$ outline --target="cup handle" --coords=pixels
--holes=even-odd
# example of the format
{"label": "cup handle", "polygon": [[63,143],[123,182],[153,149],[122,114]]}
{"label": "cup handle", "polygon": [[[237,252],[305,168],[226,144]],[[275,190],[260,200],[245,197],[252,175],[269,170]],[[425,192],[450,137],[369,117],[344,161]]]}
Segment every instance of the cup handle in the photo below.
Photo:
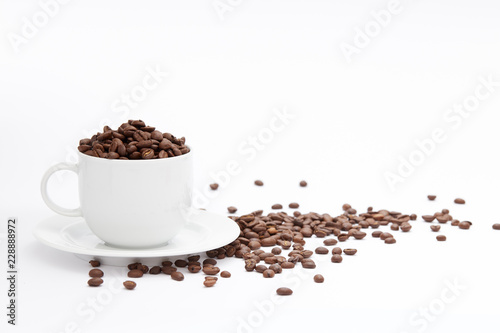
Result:
{"label": "cup handle", "polygon": [[55,172],[63,170],[67,170],[72,171],[78,174],[78,165],[74,164],[64,163],[58,163],[47,170],[44,175],[41,182],[41,194],[44,201],[47,206],[55,212],[62,215],[66,216],[75,217],[82,216],[81,208],[72,209],[64,208],[58,205],[52,201],[48,195],[47,190],[47,184],[48,180]]}

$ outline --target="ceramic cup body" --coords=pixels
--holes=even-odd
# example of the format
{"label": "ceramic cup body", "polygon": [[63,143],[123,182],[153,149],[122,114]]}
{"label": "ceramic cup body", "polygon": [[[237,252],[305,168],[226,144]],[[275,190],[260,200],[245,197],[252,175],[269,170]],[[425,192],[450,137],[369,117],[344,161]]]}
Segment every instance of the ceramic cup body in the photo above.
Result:
{"label": "ceramic cup body", "polygon": [[[164,245],[180,231],[187,221],[192,198],[193,178],[192,151],[184,155],[168,158],[149,160],[111,160],[93,157],[80,153],[78,165],[59,164],[48,170],[42,181],[42,196],[49,207],[58,213],[70,216],[82,216],[94,234],[111,246],[127,248],[146,248]],[[62,208],[53,203],[47,195],[46,184],[49,177],[56,171],[66,169],[78,173],[80,208],[73,210]]]}

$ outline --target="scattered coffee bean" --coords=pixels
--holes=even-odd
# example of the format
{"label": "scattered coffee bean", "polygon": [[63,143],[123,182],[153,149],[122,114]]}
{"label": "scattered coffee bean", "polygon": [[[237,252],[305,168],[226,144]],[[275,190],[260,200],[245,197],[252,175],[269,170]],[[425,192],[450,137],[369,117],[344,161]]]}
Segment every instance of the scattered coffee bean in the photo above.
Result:
{"label": "scattered coffee bean", "polygon": [[433,215],[423,215],[422,217],[425,222],[432,222],[435,218],[435,216]]}
{"label": "scattered coffee bean", "polygon": [[210,183],[210,188],[213,190],[217,190],[219,186],[219,184],[215,183],[211,184]]}
{"label": "scattered coffee bean", "polygon": [[452,220],[451,225],[454,226],[458,226],[460,222],[461,221],[454,219],[456,220]]}
{"label": "scattered coffee bean", "polygon": [[288,262],[283,262],[281,265],[282,268],[285,269],[293,269],[295,267],[295,263],[293,262],[292,262],[286,261]]}
{"label": "scattered coffee bean", "polygon": [[192,255],[194,256],[190,256],[187,258],[188,262],[196,262],[201,258],[200,255]]}
{"label": "scattered coffee bean", "polygon": [[171,274],[171,278],[176,281],[180,281],[184,280],[184,275],[180,272],[174,272]]}
{"label": "scattered coffee bean", "polygon": [[383,232],[379,230],[377,230],[373,232],[372,235],[373,237],[378,238],[380,237]]}
{"label": "scattered coffee bean", "polygon": [[465,200],[460,198],[456,198],[454,201],[454,203],[459,204],[464,204],[466,203]]}
{"label": "scattered coffee bean", "polygon": [[429,195],[427,196],[430,201],[434,201],[436,199],[436,195]]}
{"label": "scattered coffee bean", "polygon": [[255,271],[259,272],[257,273],[262,273],[266,270],[268,269],[266,265],[258,265],[255,267]]}
{"label": "scattered coffee bean", "polygon": [[461,229],[469,229],[472,224],[471,222],[467,221],[463,221],[459,223],[458,226]]}
{"label": "scattered coffee bean", "polygon": [[385,239],[385,243],[388,244],[392,244],[396,243],[396,239],[392,237],[389,237]]}
{"label": "scattered coffee bean", "polygon": [[299,204],[294,202],[289,204],[289,208],[295,209],[299,208]]}
{"label": "scattered coffee bean", "polygon": [[160,266],[153,266],[149,271],[150,274],[156,275],[161,273],[162,269]]}
{"label": "scattered coffee bean", "polygon": [[170,275],[178,270],[176,269],[178,268],[171,266],[163,266],[162,268],[162,272],[165,274]]}
{"label": "scattered coffee bean", "polygon": [[332,254],[340,254],[338,255],[342,254],[342,249],[339,247],[334,247],[332,250]]}
{"label": "scattered coffee bean", "polygon": [[197,265],[189,265],[188,267],[188,271],[192,273],[197,273],[202,269],[201,266]]}
{"label": "scattered coffee bean", "polygon": [[129,290],[133,290],[136,286],[136,283],[134,281],[130,281],[128,280],[124,282],[123,283],[124,287]]}
{"label": "scattered coffee bean", "polygon": [[439,241],[446,241],[446,236],[444,235],[439,235],[435,237],[437,238],[436,239]]}
{"label": "scattered coffee bean", "polygon": [[184,260],[178,259],[180,260],[176,260],[174,264],[176,265],[174,266],[180,267],[182,268],[187,266],[189,264]]}
{"label": "scattered coffee bean", "polygon": [[392,223],[390,227],[390,229],[394,231],[398,231],[399,229],[399,225],[396,223]]}
{"label": "scattered coffee bean", "polygon": [[92,277],[103,277],[104,274],[102,270],[98,269],[93,269],[89,271],[89,276]]}
{"label": "scattered coffee bean", "polygon": [[300,181],[299,185],[302,187],[306,187],[308,185],[306,181],[305,180],[301,180],[303,181]]}
{"label": "scattered coffee bean", "polygon": [[500,223],[496,223],[492,225],[492,228],[495,230],[500,230]]}
{"label": "scattered coffee bean", "polygon": [[211,279],[207,280],[206,279],[203,283],[205,287],[212,287],[216,284],[217,280]]}
{"label": "scattered coffee bean", "polygon": [[90,260],[89,262],[92,267],[98,267],[100,266],[100,262],[97,260]]}
{"label": "scattered coffee bean", "polygon": [[271,250],[272,254],[277,255],[281,254],[282,250],[280,249],[282,248],[276,247]]}
{"label": "scattered coffee bean", "polygon": [[280,204],[273,204],[271,208],[276,210],[277,209],[281,209],[284,207]]}
{"label": "scattered coffee bean", "polygon": [[[276,274],[278,274],[282,273],[282,268],[279,262],[278,263],[272,264],[269,266],[269,269],[273,270]],[[283,263],[286,262],[285,260]]]}
{"label": "scattered coffee bean", "polygon": [[229,206],[227,209],[229,213],[233,214],[234,213],[237,211],[237,208],[233,206]]}
{"label": "scattered coffee bean", "polygon": [[218,267],[212,266],[206,266],[204,267],[203,268],[203,272],[208,275],[215,275],[219,273],[220,269]]}
{"label": "scattered coffee bean", "polygon": [[323,247],[319,247],[315,249],[315,253],[318,254],[328,254],[329,252],[329,250],[327,248]]}
{"label": "scattered coffee bean", "polygon": [[342,209],[345,211],[349,210],[350,208],[351,210],[351,205],[346,203],[347,204],[343,204]]}
{"label": "scattered coffee bean", "polygon": [[273,278],[275,276],[275,272],[274,271],[270,269],[266,269],[263,273],[263,277],[266,278]]}
{"label": "scattered coffee bean", "polygon": [[353,255],[357,253],[357,250],[355,249],[344,249],[343,252],[347,255]]}
{"label": "scattered coffee bean", "polygon": [[380,234],[380,239],[383,240],[387,240],[385,239],[389,238],[393,237],[393,235],[387,232],[382,232],[384,233]]}
{"label": "scattered coffee bean", "polygon": [[293,292],[290,288],[284,287],[280,287],[282,288],[278,288],[276,292],[277,292],[277,294],[281,296],[285,296],[292,295],[293,293]]}
{"label": "scattered coffee bean", "polygon": [[168,261],[163,261],[162,263],[162,267],[168,266],[172,266],[173,264],[172,262],[167,260]]}
{"label": "scattered coffee bean", "polygon": [[403,222],[400,226],[401,231],[405,232],[409,232],[411,230],[412,226],[407,222]]}
{"label": "scattered coffee bean", "polygon": [[231,273],[227,271],[222,271],[220,274],[221,277],[226,278],[227,278],[231,277]]}
{"label": "scattered coffee bean", "polygon": [[320,274],[316,274],[314,277],[314,282],[319,283],[323,283],[324,281],[324,277]]}
{"label": "scattered coffee bean", "polygon": [[142,270],[138,269],[134,269],[128,272],[128,277],[135,278],[139,278],[143,276],[144,272]]}
{"label": "scattered coffee bean", "polygon": [[263,186],[264,185],[263,181],[259,180],[255,180],[254,183],[256,186]]}
{"label": "scattered coffee bean", "polygon": [[325,240],[324,239],[323,244],[326,246],[332,246],[337,244],[338,242],[337,240],[333,238],[330,238]]}
{"label": "scattered coffee bean", "polygon": [[212,258],[208,258],[204,260],[203,263],[204,267],[206,265],[214,265],[214,267],[217,263],[218,262],[214,259]]}
{"label": "scattered coffee bean", "polygon": [[95,287],[100,286],[103,282],[102,278],[94,277],[88,280],[88,285],[92,287]]}
{"label": "scattered coffee bean", "polygon": [[142,271],[144,273],[148,273],[149,269],[150,268],[146,265],[141,265],[143,264],[139,265],[138,264],[137,269],[138,269]]}
{"label": "scattered coffee bean", "polygon": [[440,229],[440,225],[431,225],[430,227],[433,232],[438,232]]}
{"label": "scattered coffee bean", "polygon": [[311,259],[303,259],[301,262],[303,268],[309,269],[313,269],[317,267],[316,266],[315,262]]}
{"label": "scattered coffee bean", "polygon": [[341,255],[339,254],[333,254],[331,258],[331,262],[336,263],[341,263],[343,259]]}
{"label": "scattered coffee bean", "polygon": [[143,264],[139,263],[134,263],[130,264],[127,266],[129,270],[139,269],[137,268],[139,267]]}

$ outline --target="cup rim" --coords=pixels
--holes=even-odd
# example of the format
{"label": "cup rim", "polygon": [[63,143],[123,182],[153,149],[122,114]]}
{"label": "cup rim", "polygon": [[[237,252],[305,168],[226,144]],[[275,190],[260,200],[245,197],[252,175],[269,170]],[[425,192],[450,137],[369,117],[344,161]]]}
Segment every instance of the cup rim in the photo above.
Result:
{"label": "cup rim", "polygon": [[190,145],[186,145],[190,150],[188,153],[177,156],[165,158],[149,159],[139,159],[135,160],[127,159],[129,160],[115,159],[110,159],[98,157],[87,155],[79,151],[77,151],[78,155],[82,158],[92,160],[99,160],[103,162],[104,163],[111,162],[118,163],[131,162],[131,161],[135,163],[157,163],[170,160],[178,160],[185,159],[192,155],[192,148]]}

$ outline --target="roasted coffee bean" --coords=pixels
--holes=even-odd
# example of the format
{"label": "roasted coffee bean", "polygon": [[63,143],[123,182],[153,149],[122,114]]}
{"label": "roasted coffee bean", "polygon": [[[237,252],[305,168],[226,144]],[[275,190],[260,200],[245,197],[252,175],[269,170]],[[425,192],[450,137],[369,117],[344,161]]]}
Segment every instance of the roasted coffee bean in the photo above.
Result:
{"label": "roasted coffee bean", "polygon": [[123,283],[124,287],[129,290],[131,290],[135,289],[136,285],[136,283],[132,281],[128,280],[124,282]]}
{"label": "roasted coffee bean", "polygon": [[233,206],[229,206],[227,209],[229,213],[233,214],[234,213],[237,211],[237,208]]}
{"label": "roasted coffee bean", "polygon": [[339,242],[335,239],[331,238],[329,239],[327,239],[323,241],[323,244],[326,246],[332,246],[337,244]]}
{"label": "roasted coffee bean", "polygon": [[180,272],[174,272],[171,274],[171,278],[176,281],[180,281],[184,280],[184,275]]}
{"label": "roasted coffee bean", "polygon": [[94,277],[88,280],[88,285],[92,287],[95,287],[100,286],[103,282],[102,278]]}
{"label": "roasted coffee bean", "polygon": [[171,266],[163,266],[162,268],[162,272],[165,274],[170,275],[178,270],[176,269],[178,268]]}
{"label": "roasted coffee bean", "polygon": [[281,263],[281,267],[284,269],[291,269],[295,267],[295,263],[294,262],[290,262],[289,261]]}
{"label": "roasted coffee bean", "polygon": [[218,267],[212,266],[204,266],[203,268],[203,272],[208,275],[215,275],[219,273],[220,269]]}
{"label": "roasted coffee bean", "polygon": [[261,246],[261,242],[257,241],[251,241],[248,243],[248,247],[252,250],[256,250],[260,248]]}
{"label": "roasted coffee bean", "polygon": [[278,262],[278,259],[274,256],[270,257],[266,257],[264,260],[265,263],[268,264],[274,264]]}
{"label": "roasted coffee bean", "polygon": [[458,226],[460,222],[461,221],[454,219],[456,220],[452,220],[451,225],[454,226]]}
{"label": "roasted coffee bean", "polygon": [[92,277],[103,277],[104,274],[102,270],[95,268],[97,269],[93,269],[89,271],[89,276]]}
{"label": "roasted coffee bean", "polygon": [[409,232],[411,230],[412,226],[407,222],[405,222],[400,225],[400,227],[401,231],[405,232]]}
{"label": "roasted coffee bean", "polygon": [[323,247],[318,247],[315,249],[315,253],[318,254],[328,254],[329,252],[329,250],[327,248]]}
{"label": "roasted coffee bean", "polygon": [[459,204],[464,204],[466,203],[465,200],[460,198],[456,198],[454,201],[454,203]]}
{"label": "roasted coffee bean", "polygon": [[212,287],[216,284],[217,280],[213,279],[207,279],[209,280],[205,280],[203,283],[205,287]]}
{"label": "roasted coffee bean", "polygon": [[255,267],[255,271],[259,272],[257,273],[263,273],[267,268],[268,270],[268,267],[264,265],[258,265]]}
{"label": "roasted coffee bean", "polygon": [[139,267],[143,264],[139,263],[134,263],[130,264],[127,266],[129,270],[134,270],[139,268],[137,267]]}
{"label": "roasted coffee bean", "polygon": [[215,266],[217,263],[217,261],[216,260],[211,258],[208,258],[204,260],[203,263],[204,267],[206,265],[211,265]]}
{"label": "roasted coffee bean", "polygon": [[138,269],[142,271],[144,273],[148,273],[149,269],[150,268],[146,265],[138,265],[137,268]]}
{"label": "roasted coffee bean", "polygon": [[273,204],[271,208],[275,210],[280,209],[281,209],[284,207],[280,204]]}
{"label": "roasted coffee bean", "polygon": [[435,237],[437,238],[436,239],[439,241],[446,241],[446,236],[444,235],[439,235]]}
{"label": "roasted coffee bean", "polygon": [[496,223],[492,225],[492,228],[495,230],[500,230],[500,223]]}
{"label": "roasted coffee bean", "polygon": [[341,263],[343,259],[341,255],[339,254],[333,254],[331,258],[331,262],[334,263]]}
{"label": "roasted coffee bean", "polygon": [[154,156],[154,150],[150,148],[148,148],[144,150],[141,154],[142,159],[152,159]]}
{"label": "roasted coffee bean", "polygon": [[396,223],[392,223],[390,227],[390,229],[394,231],[398,231],[399,229],[399,225]]}
{"label": "roasted coffee bean", "polygon": [[340,254],[342,253],[342,249],[339,247],[334,247],[332,250],[332,254]]}
{"label": "roasted coffee bean", "polygon": [[289,204],[289,208],[295,209],[299,208],[299,204],[294,202]]}
{"label": "roasted coffee bean", "polygon": [[436,199],[436,195],[429,195],[427,196],[430,201],[434,201]]}
{"label": "roasted coffee bean", "polygon": [[320,274],[316,274],[314,277],[314,282],[319,283],[323,283],[324,281],[324,277]]}
{"label": "roasted coffee bean", "polygon": [[192,273],[197,273],[202,269],[201,266],[197,265],[189,265],[188,267],[188,271]]}
{"label": "roasted coffee bean", "polygon": [[262,186],[265,184],[260,180],[256,180],[255,179],[254,184],[258,186]]}
{"label": "roasted coffee bean", "polygon": [[351,205],[346,203],[347,204],[343,204],[342,209],[345,211],[349,210],[350,208],[351,210]]}
{"label": "roasted coffee bean", "polygon": [[385,232],[381,234],[380,237],[381,240],[384,240],[388,238],[393,237],[393,235],[387,232]]}
{"label": "roasted coffee bean", "polygon": [[365,232],[357,231],[352,233],[354,234],[353,235],[355,239],[360,240],[364,238],[367,234]]}
{"label": "roasted coffee bean", "polygon": [[285,287],[281,287],[276,290],[277,295],[284,296],[292,295],[293,293],[293,291],[289,288]]}
{"label": "roasted coffee bean", "polygon": [[379,230],[377,230],[372,233],[372,237],[379,238],[383,232]]}
{"label": "roasted coffee bean", "polygon": [[227,271],[222,271],[220,274],[221,277],[223,278],[227,278],[231,277],[231,273]]}
{"label": "roasted coffee bean", "polygon": [[[269,267],[269,269],[273,270],[276,274],[278,274],[282,273],[282,268],[280,263],[279,262],[275,264],[271,264]],[[283,263],[286,262],[285,260]]]}
{"label": "roasted coffee bean", "polygon": [[176,265],[174,266],[181,267],[185,267],[189,264],[184,260],[178,259],[180,260],[176,260],[174,264]]}
{"label": "roasted coffee bean", "polygon": [[307,186],[307,182],[303,180],[301,181],[300,181],[299,185],[302,187],[306,187]]}
{"label": "roasted coffee bean", "polygon": [[194,256],[190,256],[187,258],[188,262],[196,262],[200,259],[200,255],[192,255]]}
{"label": "roasted coffee bean", "polygon": [[269,238],[265,238],[260,241],[261,245],[265,247],[275,246],[277,242],[277,240],[276,239],[272,237],[267,237]]}
{"label": "roasted coffee bean", "polygon": [[463,221],[458,224],[458,225],[460,229],[469,229],[472,224],[471,222],[467,221]]}
{"label": "roasted coffee bean", "polygon": [[210,188],[213,190],[217,190],[219,186],[219,184],[215,183],[211,184],[210,183]]}
{"label": "roasted coffee bean", "polygon": [[436,219],[439,223],[447,223],[449,220],[449,215],[444,215],[442,216],[437,216]]}
{"label": "roasted coffee bean", "polygon": [[392,244],[396,243],[396,239],[392,237],[389,237],[385,239],[385,243],[388,244]]}
{"label": "roasted coffee bean", "polygon": [[344,249],[343,252],[347,255],[355,255],[357,252],[357,250],[355,249]]}
{"label": "roasted coffee bean", "polygon": [[277,255],[281,254],[282,250],[280,249],[282,248],[276,247],[271,250],[272,254]]}
{"label": "roasted coffee bean", "polygon": [[262,273],[264,278],[273,278],[275,276],[275,272],[274,271],[270,269],[267,269]]}
{"label": "roasted coffee bean", "polygon": [[431,225],[430,227],[433,232],[438,232],[440,229],[440,225]]}
{"label": "roasted coffee bean", "polygon": [[149,273],[155,275],[160,274],[162,270],[160,266],[153,266],[149,271]]}
{"label": "roasted coffee bean", "polygon": [[89,262],[92,267],[98,267],[100,266],[100,262],[97,260],[90,260]]}
{"label": "roasted coffee bean", "polygon": [[135,278],[139,278],[143,276],[144,272],[142,270],[138,269],[133,269],[128,272],[128,277]]}
{"label": "roasted coffee bean", "polygon": [[171,261],[167,260],[168,261],[163,261],[162,263],[162,267],[168,266],[172,266],[173,264]]}
{"label": "roasted coffee bean", "polygon": [[435,218],[435,216],[433,215],[423,215],[422,217],[425,222],[432,222]]}
{"label": "roasted coffee bean", "polygon": [[315,262],[311,259],[303,259],[301,262],[303,268],[309,269],[313,269],[317,267],[316,266]]}

